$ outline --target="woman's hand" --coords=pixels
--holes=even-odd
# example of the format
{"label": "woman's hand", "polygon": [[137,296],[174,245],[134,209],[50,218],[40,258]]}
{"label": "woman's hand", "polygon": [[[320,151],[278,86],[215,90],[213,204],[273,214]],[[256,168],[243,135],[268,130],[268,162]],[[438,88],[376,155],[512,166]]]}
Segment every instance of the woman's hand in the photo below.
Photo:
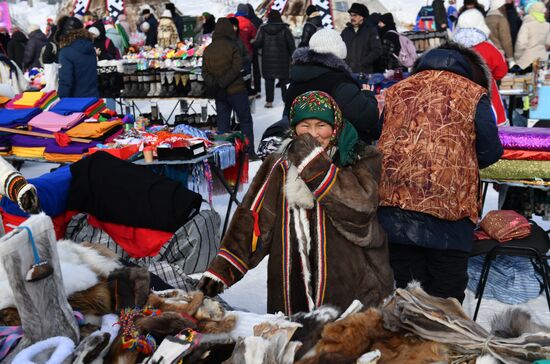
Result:
{"label": "woman's hand", "polygon": [[298,136],[292,141],[288,147],[287,152],[287,158],[290,162],[296,166],[299,166],[304,159],[317,148],[321,147],[319,143],[311,134],[308,133]]}

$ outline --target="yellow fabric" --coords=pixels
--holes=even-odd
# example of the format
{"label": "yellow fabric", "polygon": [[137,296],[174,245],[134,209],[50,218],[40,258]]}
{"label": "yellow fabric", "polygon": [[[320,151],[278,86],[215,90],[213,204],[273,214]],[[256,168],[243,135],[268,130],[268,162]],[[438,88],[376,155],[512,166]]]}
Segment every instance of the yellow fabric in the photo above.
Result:
{"label": "yellow fabric", "polygon": [[12,152],[15,156],[29,158],[42,158],[44,157],[45,147],[24,147],[12,146]]}
{"label": "yellow fabric", "polygon": [[115,121],[105,122],[84,122],[78,125],[66,132],[69,137],[86,138],[98,138],[102,136],[110,130],[115,127],[123,123],[119,120]]}
{"label": "yellow fabric", "polygon": [[8,102],[9,100],[10,102],[10,98],[9,97],[1,96],[0,97],[0,104],[3,104]]}
{"label": "yellow fabric", "polygon": [[60,163],[71,163],[79,161],[84,156],[81,154],[71,154],[49,153],[44,153],[44,158],[48,161]]}
{"label": "yellow fabric", "polygon": [[32,107],[35,106],[38,101],[44,96],[44,92],[24,92],[19,100],[15,101],[13,105],[22,106],[28,106]]}

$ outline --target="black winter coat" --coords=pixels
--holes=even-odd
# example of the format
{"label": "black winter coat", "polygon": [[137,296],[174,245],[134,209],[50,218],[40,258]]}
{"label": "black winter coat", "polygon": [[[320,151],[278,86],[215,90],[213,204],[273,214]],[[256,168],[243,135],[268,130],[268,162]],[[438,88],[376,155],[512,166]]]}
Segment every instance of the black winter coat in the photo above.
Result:
{"label": "black winter coat", "polygon": [[146,45],[153,47],[157,44],[157,40],[158,20],[151,14],[148,19],[144,20],[149,23],[150,27],[146,34]]}
{"label": "black winter coat", "polygon": [[382,53],[382,48],[380,39],[376,27],[370,27],[364,23],[356,32],[351,24],[348,24],[346,28],[342,31],[341,36],[345,43],[347,48],[347,53],[346,62],[355,73],[373,73],[374,69],[374,63],[378,60]]}
{"label": "black winter coat", "polygon": [[36,30],[29,34],[29,39],[27,43],[25,48],[24,57],[23,61],[24,69],[30,69],[34,67],[40,67],[40,60],[39,62],[40,54],[42,49],[48,42],[46,35],[39,30]]}
{"label": "black winter coat", "polygon": [[432,4],[432,5],[434,12],[435,19],[437,31],[445,30],[447,27],[448,23],[447,14],[445,6],[444,0],[434,0]]}
{"label": "black winter coat", "polygon": [[6,55],[7,55],[8,50],[7,50],[9,42],[10,42],[10,36],[7,32],[5,33],[0,33],[0,51]]}
{"label": "black winter coat", "polygon": [[[392,244],[414,245],[429,248],[447,250],[471,251],[473,240],[474,224],[467,218],[457,221],[450,221],[439,219],[433,216],[423,213],[403,210],[397,207],[381,207],[378,212],[379,221],[388,235],[388,241]],[[496,123],[492,115],[490,97],[483,96],[477,106],[475,117],[476,147],[479,168],[484,168],[498,161],[504,151],[499,138]],[[471,66],[463,56],[454,52],[446,57],[434,57],[421,59],[418,63],[415,72],[426,70],[446,70],[471,79]],[[484,84],[489,84],[489,75],[482,70],[479,74],[484,74]],[[486,66],[477,65],[482,69]]]}
{"label": "black winter coat", "polygon": [[304,25],[301,40],[299,44],[299,47],[307,47],[309,46],[309,42],[311,38],[322,26],[322,20],[320,16],[316,16],[308,19],[306,23]]}
{"label": "black winter coat", "polygon": [[287,23],[265,23],[259,28],[254,45],[255,48],[262,51],[262,75],[264,79],[289,79],[290,75],[290,69],[291,57],[296,47],[295,46],[294,39]]}
{"label": "black winter coat", "polygon": [[509,23],[512,40],[512,43],[515,49],[515,45],[517,38],[518,34],[522,24],[522,21],[518,14],[514,3],[510,4],[505,4],[506,13],[506,17]]}
{"label": "black winter coat", "polygon": [[172,18],[176,27],[178,34],[178,36],[180,40],[184,39],[184,24],[182,16],[178,14],[175,12],[172,13]]}
{"label": "black winter coat", "polygon": [[69,97],[99,97],[97,81],[97,62],[95,50],[91,40],[83,38],[77,38],[68,45],[59,50],[59,63],[60,65],[58,94],[60,98]]}
{"label": "black winter coat", "polygon": [[378,103],[371,91],[362,91],[352,76],[351,71],[344,61],[331,54],[320,54],[305,48],[300,48],[293,54],[293,66],[291,74],[291,82],[286,92],[285,107],[285,115],[288,115],[293,100],[299,95],[308,91],[324,91],[333,97],[342,111],[344,117],[354,125],[358,132],[361,139],[368,142],[378,139],[380,135]]}
{"label": "black winter coat", "polygon": [[394,24],[392,25],[386,26],[380,29],[379,32],[382,45],[382,54],[378,61],[375,64],[375,72],[380,73],[384,73],[386,69],[391,70],[401,67],[397,58],[401,49],[398,32],[396,34],[396,29]]}
{"label": "black winter coat", "polygon": [[23,70],[23,63],[25,48],[26,44],[28,40],[26,36],[20,31],[14,32],[10,41],[8,44],[8,48],[7,50],[9,58],[16,63],[19,68]]}

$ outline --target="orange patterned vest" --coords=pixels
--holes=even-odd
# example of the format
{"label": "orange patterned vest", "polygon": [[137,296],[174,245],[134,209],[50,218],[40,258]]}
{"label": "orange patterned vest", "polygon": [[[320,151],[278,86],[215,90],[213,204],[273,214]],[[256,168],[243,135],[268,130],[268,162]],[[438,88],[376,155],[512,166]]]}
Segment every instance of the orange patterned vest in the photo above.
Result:
{"label": "orange patterned vest", "polygon": [[417,73],[387,90],[385,99],[384,124],[378,147],[383,156],[382,165],[382,174],[379,191],[380,197],[380,206],[390,206],[428,214],[444,220],[456,221],[467,217],[477,224],[479,205],[479,173],[476,152],[475,114],[478,102],[487,90],[464,77],[447,71],[428,70]]}

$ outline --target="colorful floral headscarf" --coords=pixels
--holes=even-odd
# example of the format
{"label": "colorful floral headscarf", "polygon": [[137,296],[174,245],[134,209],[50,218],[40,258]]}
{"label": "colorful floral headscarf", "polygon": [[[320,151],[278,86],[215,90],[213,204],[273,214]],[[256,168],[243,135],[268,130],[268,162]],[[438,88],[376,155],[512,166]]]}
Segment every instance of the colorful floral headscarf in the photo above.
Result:
{"label": "colorful floral headscarf", "polygon": [[327,150],[334,146],[338,148],[338,152],[339,164],[343,166],[353,163],[355,159],[355,147],[359,140],[357,131],[353,125],[343,118],[342,113],[340,109],[333,98],[325,92],[319,91],[310,91],[296,97],[292,104],[289,116],[290,120],[290,124],[293,130],[302,120],[309,119],[318,119],[332,125],[333,131]]}

